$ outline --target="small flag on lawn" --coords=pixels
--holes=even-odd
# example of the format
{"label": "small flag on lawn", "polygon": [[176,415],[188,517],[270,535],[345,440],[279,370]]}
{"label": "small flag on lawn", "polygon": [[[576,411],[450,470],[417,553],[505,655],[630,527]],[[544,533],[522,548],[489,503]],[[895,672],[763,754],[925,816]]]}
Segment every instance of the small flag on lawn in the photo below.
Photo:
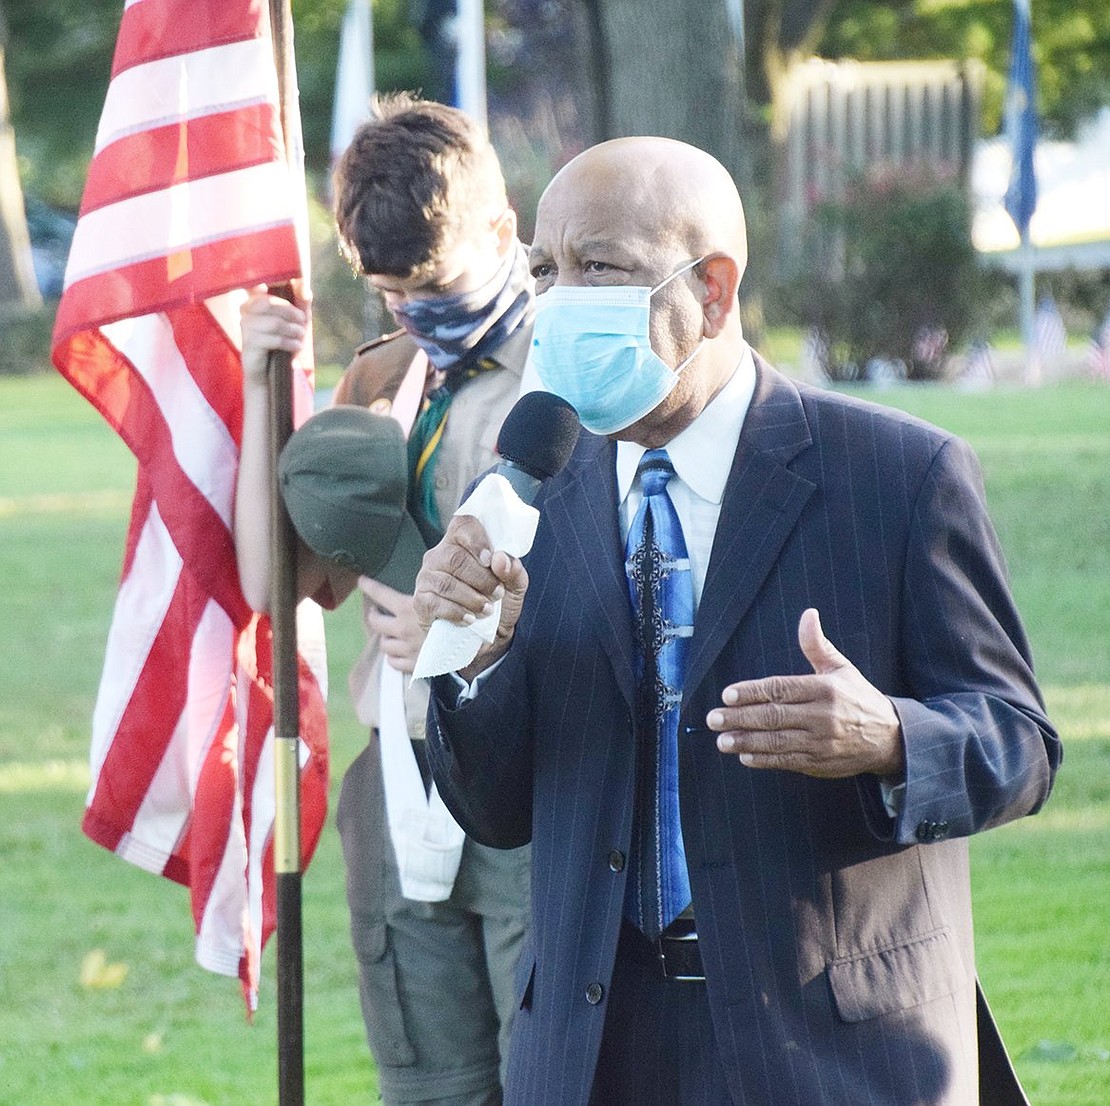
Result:
{"label": "small flag on lawn", "polygon": [[957,382],[961,387],[971,390],[985,389],[991,387],[995,378],[995,370],[990,344],[983,340],[976,340],[970,347],[964,368],[957,378]]}
{"label": "small flag on lawn", "polygon": [[1087,355],[1087,364],[1091,375],[1097,379],[1110,380],[1110,313],[1108,313],[1102,323],[1096,328],[1091,337]]}
{"label": "small flag on lawn", "polygon": [[1039,300],[1034,317],[1034,354],[1042,365],[1049,364],[1062,356],[1066,348],[1066,328],[1062,317],[1054,299],[1051,295],[1044,295]]}
{"label": "small flag on lawn", "polygon": [[816,327],[810,326],[803,333],[800,351],[799,365],[803,378],[808,381],[826,383],[830,380],[830,358],[827,338],[823,331]]}
{"label": "small flag on lawn", "polygon": [[[240,590],[232,537],[232,511],[241,432],[242,400],[238,288],[307,276],[302,260],[307,222],[302,165],[286,163],[267,7],[256,0],[129,0],[124,8],[111,76],[56,320],[52,358],[59,371],[94,404],[137,457],[137,481],[121,579],[93,721],[92,782],[82,828],[94,841],[139,866],[189,886],[197,938],[196,959],[208,969],[240,977],[251,1009],[256,1005],[260,952],[274,925],[271,627],[248,608]],[[327,759],[322,624],[318,610],[302,604],[300,672],[303,864],[314,852],[326,811]],[[311,412],[311,367],[295,370],[298,419]]]}

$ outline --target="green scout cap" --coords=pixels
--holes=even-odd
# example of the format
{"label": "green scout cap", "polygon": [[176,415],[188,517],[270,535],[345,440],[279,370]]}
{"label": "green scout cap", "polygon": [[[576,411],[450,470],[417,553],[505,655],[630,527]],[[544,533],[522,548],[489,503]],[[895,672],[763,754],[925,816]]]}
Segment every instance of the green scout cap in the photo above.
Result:
{"label": "green scout cap", "polygon": [[393,418],[373,414],[361,407],[344,405],[325,409],[313,415],[290,436],[279,457],[278,472],[284,503],[297,534],[316,555],[411,594],[426,546],[406,507],[408,484],[407,446],[400,426]]}

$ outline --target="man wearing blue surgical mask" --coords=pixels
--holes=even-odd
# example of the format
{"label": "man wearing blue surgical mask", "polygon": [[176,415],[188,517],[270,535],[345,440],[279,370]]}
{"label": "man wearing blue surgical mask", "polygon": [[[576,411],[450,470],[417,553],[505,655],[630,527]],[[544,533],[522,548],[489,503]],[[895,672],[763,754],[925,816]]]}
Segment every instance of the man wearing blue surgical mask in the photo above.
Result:
{"label": "man wearing blue surgical mask", "polygon": [[[347,891],[367,1036],[375,1058],[382,1099],[387,1105],[497,1106],[516,998],[513,980],[528,916],[529,848],[499,851],[466,838],[432,787],[423,745],[428,687],[409,678],[424,635],[413,614],[411,592],[419,561],[402,585],[361,578],[368,643],[350,676],[358,718],[371,727],[370,742],[345,773],[337,816],[347,869]],[[395,417],[409,434],[409,508],[428,544],[435,544],[469,482],[494,463],[499,425],[517,397],[532,330],[534,287],[496,154],[483,130],[460,110],[401,94],[379,100],[374,118],[358,131],[336,170],[335,205],[339,236],[353,265],[378,290],[401,328],[361,347],[337,388],[335,403],[359,405]],[[245,595],[264,610],[269,592],[266,438],[266,360],[270,349],[298,350],[305,337],[305,312],[257,289],[243,311],[244,441],[236,520],[237,547]],[[334,607],[355,584],[304,549],[298,575],[301,590]]]}
{"label": "man wearing blue surgical mask", "polygon": [[414,599],[420,623],[474,621],[494,598],[502,599],[499,633],[465,670],[434,679],[428,741],[434,774],[455,817],[479,840],[506,847],[532,841],[534,898],[530,945],[522,960],[505,1102],[551,1106],[860,1106],[1004,1106],[1025,1103],[975,978],[967,841],[971,834],[1036,811],[1048,796],[1062,750],[1045,712],[970,448],[945,432],[891,410],[786,380],[745,344],[736,297],[747,258],[743,208],[729,173],[708,154],[672,139],[628,137],[585,150],[557,175],[541,199],[529,258],[539,292],[530,366],[542,384],[576,404],[586,428],[570,464],[539,493],[540,528],[524,563],[493,547],[477,520],[457,517],[424,560]]}

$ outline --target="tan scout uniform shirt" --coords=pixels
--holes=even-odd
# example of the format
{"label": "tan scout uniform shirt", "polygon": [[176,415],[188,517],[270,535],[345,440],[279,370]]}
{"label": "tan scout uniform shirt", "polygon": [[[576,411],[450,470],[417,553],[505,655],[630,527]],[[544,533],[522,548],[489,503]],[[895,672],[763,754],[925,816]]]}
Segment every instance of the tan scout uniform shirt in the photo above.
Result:
{"label": "tan scout uniform shirt", "polygon": [[[531,342],[531,325],[517,329],[493,355],[505,370],[485,372],[466,383],[452,399],[448,419],[436,459],[435,490],[437,506],[444,526],[456,509],[465,490],[476,477],[497,462],[496,443],[502,421],[518,398],[523,369]],[[414,343],[403,334],[367,349],[348,369],[336,392],[336,402],[359,403],[383,414],[390,414],[390,400],[367,392],[365,384],[373,380],[391,380],[402,374],[418,351]],[[379,725],[379,653],[377,639],[365,622],[369,601],[364,596],[364,624],[369,640],[352,668],[348,684],[359,720],[371,727]],[[407,689],[405,707],[410,737],[423,739],[429,692],[426,681],[416,679]]]}

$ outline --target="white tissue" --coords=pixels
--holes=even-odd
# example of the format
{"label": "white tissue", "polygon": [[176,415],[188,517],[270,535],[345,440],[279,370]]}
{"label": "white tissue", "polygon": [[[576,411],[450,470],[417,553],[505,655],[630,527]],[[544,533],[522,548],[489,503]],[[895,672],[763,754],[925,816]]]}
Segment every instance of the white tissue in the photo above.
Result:
{"label": "white tissue", "polygon": [[[539,510],[523,502],[506,479],[497,472],[485,476],[468,498],[458,508],[454,514],[474,516],[484,526],[494,550],[501,550],[515,557],[522,557],[530,550],[539,521]],[[496,600],[492,613],[467,626],[438,620],[433,623],[416,660],[413,677],[428,677],[456,671],[467,666],[474,658],[483,644],[494,640],[501,613],[501,602]]]}

